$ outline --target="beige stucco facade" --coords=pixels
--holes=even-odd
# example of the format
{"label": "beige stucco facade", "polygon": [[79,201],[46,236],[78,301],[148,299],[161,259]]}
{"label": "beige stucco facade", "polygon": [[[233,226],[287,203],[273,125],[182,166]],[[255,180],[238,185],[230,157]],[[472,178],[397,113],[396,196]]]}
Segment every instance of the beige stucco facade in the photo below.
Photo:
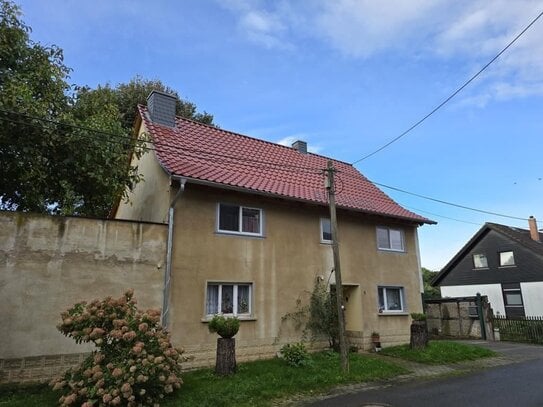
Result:
{"label": "beige stucco facade", "polygon": [[[237,336],[237,353],[243,359],[271,356],[283,343],[301,340],[302,332],[284,317],[297,310],[297,304],[306,305],[317,278],[327,284],[334,284],[332,246],[321,242],[320,219],[329,217],[327,207],[234,190],[189,179],[175,206],[169,318],[169,327],[176,344],[184,347],[189,355],[194,356],[193,366],[213,364],[216,335],[210,334],[207,327],[206,298],[208,284],[249,284],[251,288],[251,314],[243,316],[240,331]],[[338,210],[339,242],[344,290],[346,327],[352,342],[366,349],[370,347],[370,337],[373,331],[379,332],[384,346],[409,342],[410,312],[422,312],[420,269],[417,234],[417,224],[355,212]],[[168,207],[178,190],[178,179],[172,182],[151,151],[136,163],[144,171],[145,181],[138,185],[131,196],[132,203],[120,205],[115,217],[137,220],[165,221]],[[262,236],[258,237],[218,232],[218,203],[224,203],[262,209]],[[378,250],[376,229],[379,225],[403,230],[405,252]],[[379,312],[378,287],[402,288],[404,304],[403,312]]]}
{"label": "beige stucco facade", "polygon": [[56,326],[60,321],[60,313],[78,302],[109,296],[120,297],[125,290],[133,288],[139,305],[143,308],[161,308],[167,228],[164,224],[157,224],[65,217],[57,217],[16,212],[0,212],[0,325],[4,333],[0,336],[0,359],[66,354],[85,352],[91,349],[61,335]]}

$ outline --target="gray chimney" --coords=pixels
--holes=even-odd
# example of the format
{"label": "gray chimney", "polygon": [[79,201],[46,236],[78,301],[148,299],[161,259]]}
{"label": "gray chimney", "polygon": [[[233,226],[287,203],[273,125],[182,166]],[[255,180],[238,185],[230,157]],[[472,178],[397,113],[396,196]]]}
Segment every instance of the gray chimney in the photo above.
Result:
{"label": "gray chimney", "polygon": [[540,240],[539,234],[537,226],[537,222],[535,218],[532,216],[530,216],[528,220],[529,223],[530,235],[532,239],[533,240],[539,242]]}
{"label": "gray chimney", "polygon": [[147,98],[147,102],[148,110],[151,120],[155,123],[171,127],[175,127],[175,119],[177,98],[170,94],[155,90],[153,90]]}
{"label": "gray chimney", "polygon": [[307,143],[303,141],[299,140],[297,140],[292,144],[292,148],[293,148],[298,151],[305,154],[307,153]]}

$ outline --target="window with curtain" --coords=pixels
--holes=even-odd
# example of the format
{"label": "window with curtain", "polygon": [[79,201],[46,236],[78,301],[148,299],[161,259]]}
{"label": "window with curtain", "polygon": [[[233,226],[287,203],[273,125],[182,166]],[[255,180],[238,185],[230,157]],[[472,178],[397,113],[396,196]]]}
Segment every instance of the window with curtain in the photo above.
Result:
{"label": "window with curtain", "polygon": [[218,209],[218,231],[221,232],[235,233],[262,236],[262,209],[256,208],[243,207],[243,206],[220,203]]}
{"label": "window with curtain", "polygon": [[378,287],[379,308],[379,312],[401,312],[405,311],[404,298],[404,291],[403,287]]}
{"label": "window with curtain", "polygon": [[206,295],[206,315],[210,316],[217,314],[246,315],[251,314],[251,291],[252,285],[248,284],[208,283]]}

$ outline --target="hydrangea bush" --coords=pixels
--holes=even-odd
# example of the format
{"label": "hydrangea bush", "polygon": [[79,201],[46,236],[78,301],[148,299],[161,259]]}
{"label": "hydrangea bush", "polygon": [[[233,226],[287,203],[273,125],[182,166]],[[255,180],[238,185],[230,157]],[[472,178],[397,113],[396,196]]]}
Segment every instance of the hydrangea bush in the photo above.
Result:
{"label": "hydrangea bush", "polygon": [[78,303],[62,314],[62,322],[57,328],[66,336],[72,338],[78,343],[94,343],[98,349],[91,353],[78,368],[71,369],[61,378],[52,383],[54,390],[61,390],[63,394],[59,401],[62,406],[130,406],[151,405],[158,406],[161,399],[181,386],[182,382],[180,377],[182,356],[182,351],[172,347],[168,333],[160,325],[160,310],[148,310],[143,312],[136,307],[136,301],[133,296],[133,290],[127,290],[119,300],[108,297],[103,300],[94,300],[89,303],[84,302]]}

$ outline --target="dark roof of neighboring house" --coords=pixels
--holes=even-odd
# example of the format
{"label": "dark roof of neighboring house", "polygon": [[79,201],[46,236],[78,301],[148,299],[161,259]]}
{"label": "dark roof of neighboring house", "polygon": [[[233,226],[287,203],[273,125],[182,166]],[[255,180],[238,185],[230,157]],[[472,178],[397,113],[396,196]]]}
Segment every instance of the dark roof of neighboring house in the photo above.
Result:
{"label": "dark roof of neighboring house", "polygon": [[529,230],[509,226],[505,225],[486,222],[481,228],[462,248],[433,279],[431,282],[432,286],[436,286],[454,267],[472,248],[476,244],[483,238],[489,230],[493,230],[501,234],[518,243],[538,255],[543,256],[543,233],[539,233],[540,242],[536,242],[531,238]]}
{"label": "dark roof of neighboring house", "polygon": [[[267,194],[288,199],[305,201],[326,205],[327,201],[323,171],[327,165],[329,158],[311,153],[302,153],[293,148],[242,135],[180,117],[176,117],[176,127],[174,128],[151,122],[145,106],[139,106],[139,112],[147,130],[152,138],[157,157],[165,170],[173,176],[185,177],[189,180],[202,181],[215,185],[245,190],[249,192]],[[418,223],[436,223],[403,208],[379,189],[350,164],[336,160],[332,160],[337,173],[336,180],[337,189],[336,202],[338,207],[372,214],[396,218]]]}

